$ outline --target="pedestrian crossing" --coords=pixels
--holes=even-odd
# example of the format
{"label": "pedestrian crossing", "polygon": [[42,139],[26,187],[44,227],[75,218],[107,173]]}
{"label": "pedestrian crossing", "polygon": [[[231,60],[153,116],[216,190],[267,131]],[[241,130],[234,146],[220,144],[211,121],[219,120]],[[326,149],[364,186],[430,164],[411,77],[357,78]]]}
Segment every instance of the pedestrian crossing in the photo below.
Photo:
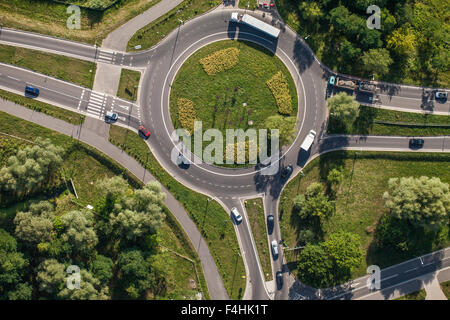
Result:
{"label": "pedestrian crossing", "polygon": [[107,97],[106,95],[107,94],[94,92],[92,91],[90,95],[89,100],[86,111],[89,114],[97,117],[101,117],[102,113],[104,113],[104,110]]}
{"label": "pedestrian crossing", "polygon": [[116,52],[100,51],[99,50],[98,57],[98,61],[103,62],[112,63],[115,59]]}

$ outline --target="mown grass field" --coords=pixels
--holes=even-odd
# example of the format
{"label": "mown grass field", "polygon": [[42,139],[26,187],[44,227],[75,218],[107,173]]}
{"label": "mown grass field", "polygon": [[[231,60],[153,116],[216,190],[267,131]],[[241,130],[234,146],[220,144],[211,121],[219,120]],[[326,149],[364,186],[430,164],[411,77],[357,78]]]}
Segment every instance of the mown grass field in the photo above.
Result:
{"label": "mown grass field", "polygon": [[10,64],[29,69],[33,71],[54,77],[63,80],[84,86],[89,88],[93,88],[93,81],[96,70],[96,64],[91,62],[39,51],[11,46],[4,45],[0,45],[0,62]]}
{"label": "mown grass field", "polygon": [[28,98],[24,96],[13,93],[0,89],[0,102],[1,104],[1,99],[5,99],[33,110],[44,113],[48,115],[65,121],[72,124],[77,125],[84,122],[85,116],[71,111],[48,104],[40,101]]}
{"label": "mown grass field", "polygon": [[137,71],[126,69],[122,69],[120,79],[117,96],[132,101],[136,101],[138,93],[138,89],[141,73]]}
{"label": "mown grass field", "polygon": [[127,51],[136,51],[135,46],[141,45],[140,50],[148,49],[156,44],[169,34],[169,33],[181,25],[179,20],[186,21],[215,7],[223,1],[217,0],[185,0],[179,5],[164,15],[155,20],[135,33],[128,43],[127,46]]}
{"label": "mown grass field", "polygon": [[[98,191],[96,184],[99,180],[121,174],[132,186],[137,187],[141,185],[140,181],[112,160],[98,151],[71,138],[42,127],[4,113],[0,111],[0,131],[26,139],[31,140],[37,137],[50,138],[55,145],[63,146],[68,152],[65,156],[63,167],[66,179],[72,178],[79,198],[75,199],[74,195],[67,190],[61,194],[51,195],[39,194],[28,200],[5,208],[0,208],[0,227],[12,232],[14,231],[12,220],[17,212],[26,209],[31,203],[46,199],[53,200],[57,207],[55,211],[66,212],[72,209],[78,209],[89,204],[94,205],[98,197]],[[195,298],[196,290],[192,290],[190,285],[191,279],[195,281],[196,286],[201,288],[204,297],[209,298],[205,281],[199,259],[186,235],[168,209],[163,207],[166,217],[165,221],[158,234],[165,246],[180,254],[188,257],[194,261],[198,272],[198,277],[192,263],[168,251],[163,254],[169,272],[167,298],[182,299],[186,297]],[[28,142],[0,134],[0,167],[4,165],[8,157],[15,154],[16,150],[25,146]]]}
{"label": "mown grass field", "polygon": [[2,0],[0,3],[0,26],[11,28],[25,30],[72,40],[94,44],[96,41],[99,46],[102,40],[111,32],[129,20],[143,12],[161,0],[121,0],[113,6],[105,11],[100,11],[81,8],[81,30],[67,28],[67,20],[69,16],[66,11],[68,6],[65,4],[59,4],[49,0]]}
{"label": "mown grass field", "polygon": [[[380,135],[421,136],[437,136],[450,134],[450,116],[427,114],[407,112],[403,112],[372,107],[360,105],[360,114],[354,123],[345,127],[333,122],[331,117],[328,129],[328,133],[337,134],[357,134]],[[432,125],[443,125],[442,127]]]}
{"label": "mown grass field", "polygon": [[426,298],[426,292],[423,288],[422,290],[417,291],[403,296],[396,299],[394,300],[425,300]]}
{"label": "mown grass field", "polygon": [[[302,194],[312,182],[325,182],[329,169],[339,166],[343,166],[343,180],[336,188],[336,213],[322,225],[325,239],[329,234],[342,230],[360,235],[361,241],[361,246],[363,250],[363,263],[353,270],[352,277],[355,278],[366,274],[367,265],[377,264],[382,268],[393,265],[411,258],[431,252],[450,245],[450,237],[444,235],[444,241],[440,242],[425,240],[414,250],[403,253],[387,248],[380,250],[374,244],[374,231],[380,217],[388,211],[383,206],[382,194],[386,191],[389,178],[395,177],[422,176],[439,177],[444,183],[450,183],[450,172],[449,168],[450,154],[400,153],[360,152],[342,152],[338,151],[325,154],[311,162],[304,170],[305,177],[298,175],[288,184],[281,195],[280,210],[280,226],[283,239],[290,248],[295,247],[299,243],[298,234],[302,228],[293,212],[293,200],[297,194]],[[295,269],[297,257],[292,253],[286,256],[291,268]]]}
{"label": "mown grass field", "polygon": [[178,201],[183,205],[185,209],[199,229],[208,245],[229,296],[233,299],[242,299],[245,289],[246,280],[241,277],[245,275],[245,269],[242,259],[239,255],[239,247],[232,222],[229,213],[226,212],[219,203],[182,185],[164,170],[153,155],[144,141],[136,133],[118,126],[110,126],[110,141],[133,157],[149,170],[154,177],[171,192]]}
{"label": "mown grass field", "polygon": [[257,198],[255,199],[250,199],[245,201],[245,205],[250,226],[257,249],[259,258],[264,275],[267,282],[273,279],[271,264],[271,256],[269,246],[267,240],[266,221],[264,211],[263,203],[261,198]]}
{"label": "mown grass field", "polygon": [[[170,115],[175,128],[183,128],[179,118],[179,113],[177,101],[183,98],[187,98],[193,102],[197,120],[202,121],[202,131],[212,128],[220,130],[225,138],[226,129],[267,129],[265,122],[268,117],[279,114],[276,99],[265,82],[281,71],[287,80],[290,97],[292,101],[292,116],[296,117],[298,101],[295,85],[290,73],[281,61],[269,51],[255,44],[242,41],[226,40],[211,44],[194,53],[184,64],[178,73],[172,86],[170,100]],[[202,59],[222,50],[230,48],[236,48],[240,50],[238,63],[231,68],[212,75],[207,74],[200,63]]]}

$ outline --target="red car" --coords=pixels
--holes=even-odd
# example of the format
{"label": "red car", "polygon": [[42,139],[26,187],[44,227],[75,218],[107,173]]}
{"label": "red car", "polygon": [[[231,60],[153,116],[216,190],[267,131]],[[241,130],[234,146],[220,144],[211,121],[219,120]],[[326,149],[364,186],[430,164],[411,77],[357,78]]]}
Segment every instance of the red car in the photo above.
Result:
{"label": "red car", "polygon": [[145,139],[148,139],[150,135],[150,133],[145,127],[141,125],[140,127],[139,125],[138,131],[139,129],[139,133],[143,135]]}

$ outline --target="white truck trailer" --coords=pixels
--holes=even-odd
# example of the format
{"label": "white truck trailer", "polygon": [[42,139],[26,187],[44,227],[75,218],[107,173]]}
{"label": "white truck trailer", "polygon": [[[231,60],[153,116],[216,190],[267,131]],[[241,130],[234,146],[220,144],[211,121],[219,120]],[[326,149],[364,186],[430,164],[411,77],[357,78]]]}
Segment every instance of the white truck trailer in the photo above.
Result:
{"label": "white truck trailer", "polygon": [[313,143],[316,135],[316,132],[313,130],[311,130],[308,134],[304,141],[303,142],[301,146],[301,149],[308,151]]}
{"label": "white truck trailer", "polygon": [[231,15],[231,21],[242,23],[244,23],[268,34],[275,38],[278,38],[280,31],[278,28],[273,27],[273,26],[262,21],[252,16],[247,14],[241,15],[234,11]]}

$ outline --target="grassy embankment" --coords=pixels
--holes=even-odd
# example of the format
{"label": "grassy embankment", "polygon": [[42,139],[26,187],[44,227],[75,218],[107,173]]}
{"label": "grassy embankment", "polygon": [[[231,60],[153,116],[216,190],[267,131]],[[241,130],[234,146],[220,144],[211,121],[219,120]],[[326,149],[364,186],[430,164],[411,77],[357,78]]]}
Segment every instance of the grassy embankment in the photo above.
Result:
{"label": "grassy embankment", "polygon": [[219,0],[185,0],[180,4],[169,12],[155,20],[135,33],[128,43],[127,47],[127,51],[136,51],[135,46],[140,45],[142,46],[139,50],[147,49],[155,45],[175,29],[180,26],[180,20],[184,21],[184,22],[213,8],[223,2]]}

